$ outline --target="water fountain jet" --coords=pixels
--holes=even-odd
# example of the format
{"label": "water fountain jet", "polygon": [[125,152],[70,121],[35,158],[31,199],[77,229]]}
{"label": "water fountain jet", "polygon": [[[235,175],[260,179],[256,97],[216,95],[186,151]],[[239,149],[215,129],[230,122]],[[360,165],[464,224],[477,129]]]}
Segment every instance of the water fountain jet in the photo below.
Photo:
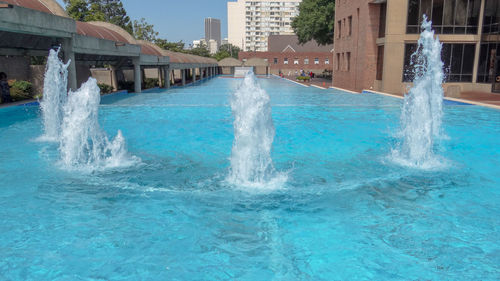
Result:
{"label": "water fountain jet", "polygon": [[65,65],[59,58],[60,48],[56,50],[50,50],[48,58],[44,77],[43,98],[40,102],[41,113],[44,127],[44,133],[38,140],[55,142],[59,139],[63,114],[62,109],[67,99],[67,83],[68,71],[67,69],[71,61],[68,61]]}
{"label": "water fountain jet", "polygon": [[227,178],[228,182],[236,185],[263,188],[271,188],[275,187],[277,183],[286,181],[286,176],[276,172],[271,159],[271,151],[273,142],[275,135],[275,130],[271,114],[270,98],[268,94],[260,87],[254,74],[250,71],[245,76],[243,82],[232,96],[230,104],[234,118],[234,139],[230,161],[231,163],[230,172]]}
{"label": "water fountain jet", "polygon": [[438,37],[434,38],[434,32],[431,28],[431,23],[424,14],[422,26],[423,31],[420,36],[417,49],[411,57],[411,63],[414,75],[413,86],[405,96],[401,116],[401,127],[400,132],[401,140],[396,149],[392,150],[392,159],[401,164],[419,168],[430,168],[438,165],[440,161],[435,154],[435,143],[442,135],[441,126],[443,113],[442,111],[443,97],[444,95],[442,85],[444,78],[443,67],[443,63],[441,59],[441,52],[442,46]]}

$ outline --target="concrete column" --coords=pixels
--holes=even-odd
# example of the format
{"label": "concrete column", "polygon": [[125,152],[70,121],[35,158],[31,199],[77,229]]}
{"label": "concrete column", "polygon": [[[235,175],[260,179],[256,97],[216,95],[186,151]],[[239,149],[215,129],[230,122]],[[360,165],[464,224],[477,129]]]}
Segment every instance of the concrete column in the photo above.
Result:
{"label": "concrete column", "polygon": [[[477,83],[477,76],[479,64],[480,49],[481,45],[481,41],[479,39],[476,43],[474,58],[473,71],[472,83]],[[482,0],[480,4],[480,12],[478,22],[478,38],[482,38],[482,29],[484,18],[483,20],[484,16],[485,0]]]}
{"label": "concrete column", "polygon": [[193,83],[196,82],[196,68],[193,68],[192,70],[192,74],[193,80],[192,81]]}
{"label": "concrete column", "polygon": [[68,67],[68,88],[75,91],[77,90],[77,83],[76,64],[75,55],[73,51],[73,38],[65,38],[63,41],[63,47],[62,45],[64,56],[64,62],[71,61],[70,65]]}
{"label": "concrete column", "polygon": [[164,70],[164,75],[165,75],[164,79],[165,83],[165,88],[168,89],[170,88],[170,75],[171,71],[170,66],[166,66]]}
{"label": "concrete column", "polygon": [[185,86],[186,84],[186,69],[182,69],[181,71],[182,81],[182,86]]}
{"label": "concrete column", "polygon": [[204,68],[199,68],[200,72],[200,79],[201,81],[204,77]]}
{"label": "concrete column", "polygon": [[112,86],[114,91],[117,91],[118,89],[117,73],[115,66],[111,66],[110,68],[111,82],[111,86]]}
{"label": "concrete column", "polygon": [[141,67],[139,62],[139,58],[133,60],[134,70],[134,89],[135,93],[141,93],[142,78]]}

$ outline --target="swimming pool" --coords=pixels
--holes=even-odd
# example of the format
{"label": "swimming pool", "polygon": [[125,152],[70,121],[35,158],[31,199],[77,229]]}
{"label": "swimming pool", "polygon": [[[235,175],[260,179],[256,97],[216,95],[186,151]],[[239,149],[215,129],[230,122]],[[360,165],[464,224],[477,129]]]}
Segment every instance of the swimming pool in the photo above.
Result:
{"label": "swimming pool", "polygon": [[439,144],[444,167],[430,170],[409,169],[392,163],[388,157],[395,144],[401,105],[400,99],[372,94],[355,95],[332,89],[307,88],[276,78],[258,80],[270,96],[276,133],[272,155],[276,170],[289,174],[285,185],[272,191],[238,188],[225,183],[233,138],[232,116],[228,98],[242,80],[219,77],[196,86],[152,91],[141,94],[119,94],[103,97],[99,113],[101,126],[110,136],[122,129],[129,153],[140,158],[141,163],[131,167],[88,173],[59,169],[57,145],[35,141],[43,132],[37,106],[0,109],[0,218],[0,276],[8,280],[117,280],[121,279],[164,280],[348,280],[362,279],[383,280],[494,280],[500,276],[500,259],[500,110],[450,103],[445,106],[443,126],[448,137]]}

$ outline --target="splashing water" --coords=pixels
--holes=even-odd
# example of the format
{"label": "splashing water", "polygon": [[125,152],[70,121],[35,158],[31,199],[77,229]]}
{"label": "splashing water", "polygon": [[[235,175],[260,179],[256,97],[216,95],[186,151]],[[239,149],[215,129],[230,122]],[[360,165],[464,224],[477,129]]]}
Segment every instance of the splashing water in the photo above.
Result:
{"label": "splashing water", "polygon": [[101,168],[110,168],[130,166],[139,160],[138,158],[128,155],[125,145],[125,141],[120,130],[117,135],[111,142],[101,129],[98,122],[98,110],[100,102],[100,90],[95,79],[90,78],[87,82],[83,84],[79,90],[75,92],[70,92],[67,102],[63,107],[64,112],[61,130],[59,149],[61,156],[61,164],[66,168],[75,168],[91,170],[92,171]]}
{"label": "splashing water", "polygon": [[273,189],[282,184],[286,181],[286,176],[275,171],[270,154],[275,134],[275,130],[271,114],[270,99],[268,95],[258,84],[255,75],[251,71],[246,74],[243,82],[232,96],[230,104],[234,118],[234,139],[230,161],[231,163],[230,172],[227,178],[228,182],[235,185],[253,187],[263,189]]}
{"label": "splashing water", "polygon": [[442,84],[444,78],[443,67],[443,63],[441,60],[441,53],[442,45],[439,41],[439,37],[434,38],[434,32],[431,28],[431,23],[424,14],[424,19],[422,25],[423,30],[418,41],[418,47],[415,53],[411,56],[414,76],[413,86],[405,97],[401,115],[401,130],[400,132],[402,139],[397,148],[392,151],[392,159],[396,162],[406,166],[426,169],[435,167],[440,165],[441,160],[435,155],[434,150],[435,140],[442,136],[441,128],[442,118],[443,89]]}
{"label": "splashing water", "polygon": [[50,50],[48,58],[45,72],[43,92],[43,98],[40,104],[44,128],[44,134],[38,139],[42,141],[50,141],[55,142],[59,139],[63,114],[62,109],[63,105],[66,103],[67,97],[67,81],[68,73],[67,69],[71,61],[68,61],[65,65],[58,57],[60,51],[60,47],[57,51],[54,50]]}

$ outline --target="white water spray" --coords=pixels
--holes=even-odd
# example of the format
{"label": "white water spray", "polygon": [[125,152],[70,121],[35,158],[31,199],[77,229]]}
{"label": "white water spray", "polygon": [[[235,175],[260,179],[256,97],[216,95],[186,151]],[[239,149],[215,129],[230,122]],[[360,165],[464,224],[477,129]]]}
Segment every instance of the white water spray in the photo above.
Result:
{"label": "white water spray", "polygon": [[286,182],[286,176],[278,173],[274,169],[271,157],[271,151],[275,133],[271,112],[270,99],[268,95],[258,84],[255,76],[252,71],[246,74],[243,82],[231,97],[231,107],[234,118],[234,139],[230,161],[231,163],[230,173],[227,179],[230,183],[237,185],[271,189],[277,187],[275,185]]}
{"label": "white water spray", "polygon": [[111,142],[101,129],[98,122],[98,111],[100,100],[100,90],[94,78],[90,78],[87,82],[83,84],[79,90],[75,92],[70,92],[67,102],[63,107],[64,114],[62,123],[59,149],[61,156],[61,163],[66,168],[75,168],[91,170],[102,168],[110,168],[128,166],[136,162],[138,158],[129,156],[125,147],[125,141],[120,130],[117,135]]}
{"label": "white water spray", "polygon": [[68,61],[65,65],[58,57],[60,49],[56,51],[51,49],[48,57],[44,79],[43,98],[40,104],[44,128],[44,134],[39,139],[43,141],[52,141],[56,142],[59,139],[63,114],[62,107],[66,102],[67,98],[67,81],[68,73],[67,69],[71,61]]}
{"label": "white water spray", "polygon": [[431,23],[424,14],[424,19],[422,25],[423,30],[418,41],[418,47],[415,53],[411,56],[414,76],[413,86],[405,97],[401,115],[401,132],[402,139],[398,146],[392,153],[392,158],[397,162],[404,165],[420,168],[430,168],[439,164],[439,159],[436,158],[434,151],[435,140],[441,136],[443,93],[442,83],[444,78],[443,67],[443,63],[441,60],[441,53],[442,45],[439,41],[439,37],[434,38],[434,32],[431,28]]}

